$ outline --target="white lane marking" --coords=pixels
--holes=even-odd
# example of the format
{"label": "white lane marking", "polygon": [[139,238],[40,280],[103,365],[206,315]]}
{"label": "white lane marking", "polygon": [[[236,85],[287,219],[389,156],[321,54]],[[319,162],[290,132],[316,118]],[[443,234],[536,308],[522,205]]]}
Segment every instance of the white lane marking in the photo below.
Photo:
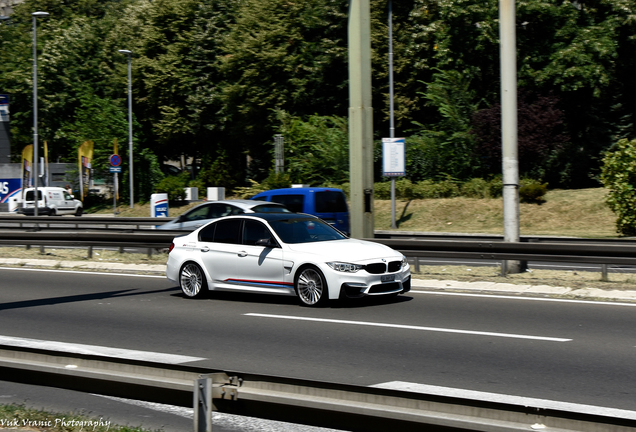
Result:
{"label": "white lane marking", "polygon": [[413,289],[408,293],[436,295],[473,297],[492,298],[512,300],[532,301],[553,302],[575,303],[584,304],[606,305],[611,306],[623,306],[636,307],[636,303],[627,303],[615,302],[610,300],[606,301],[594,301],[584,300],[564,299],[554,298],[532,297],[524,297],[513,295],[518,293],[516,292],[510,295],[482,294],[472,293],[447,292],[439,291],[428,291]]}
{"label": "white lane marking", "polygon": [[249,316],[281,319],[307,321],[354,325],[377,327],[396,328],[401,329],[440,332],[487,336],[510,338],[538,340],[556,342],[568,342],[573,339],[558,338],[526,335],[499,333],[440,328],[395,324],[378,323],[372,322],[354,321],[314,318],[292,316],[274,315],[253,313],[243,314]]}
{"label": "white lane marking", "polygon": [[[22,268],[4,267],[0,266],[0,270],[30,271],[31,272],[56,272],[60,273],[83,274],[99,275],[118,276],[134,277],[157,278],[166,279],[166,276],[158,275],[148,275],[129,273],[121,273],[101,272],[89,271],[67,270],[50,269],[30,268]],[[142,268],[135,271],[144,271]]]}
{"label": "white lane marking", "polygon": [[398,381],[377,384],[369,387],[404,391],[423,394],[453,397],[475,400],[510,404],[536,408],[550,409],[620,418],[631,419],[636,419],[636,411],[632,411],[612,408],[556,401],[509,395],[452,388]]}
{"label": "white lane marking", "polygon": [[0,335],[0,345],[48,350],[52,350],[69,353],[89,355],[96,355],[115,358],[156,362],[170,364],[178,364],[206,360],[206,358],[188,356],[144,351],[132,350],[100,346],[41,340]]}

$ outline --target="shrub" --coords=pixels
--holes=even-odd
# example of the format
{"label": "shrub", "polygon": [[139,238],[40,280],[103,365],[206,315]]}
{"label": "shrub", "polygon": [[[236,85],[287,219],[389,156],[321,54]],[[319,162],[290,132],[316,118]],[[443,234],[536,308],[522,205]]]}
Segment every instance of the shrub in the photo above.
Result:
{"label": "shrub", "polygon": [[618,233],[625,235],[636,235],[636,139],[631,141],[626,139],[622,139],[609,151],[605,155],[603,159],[603,165],[601,169],[601,180],[605,186],[609,191],[606,201],[608,205],[617,216],[616,226]]}
{"label": "shrub", "polygon": [[374,195],[375,199],[383,199],[381,200],[391,199],[391,182],[380,182],[374,184]]}
{"label": "shrub", "polygon": [[263,181],[263,185],[269,189],[274,189],[287,188],[291,187],[292,182],[289,173],[275,173],[274,171],[270,171],[268,178]]}
{"label": "shrub", "polygon": [[542,184],[535,180],[527,179],[521,179],[520,184],[519,192],[520,202],[527,203],[532,203],[541,204],[546,201],[544,197],[547,192],[548,183]]}
{"label": "shrub", "polygon": [[490,197],[489,183],[485,180],[480,178],[474,178],[462,184],[460,188],[460,192],[461,196],[473,198],[485,198]]}
{"label": "shrub", "polygon": [[167,193],[169,201],[172,202],[179,201],[185,199],[186,194],[184,188],[186,188],[189,181],[189,173],[183,173],[177,176],[167,176],[156,185],[155,190],[156,193]]}
{"label": "shrub", "polygon": [[234,188],[233,193],[236,198],[243,199],[248,199],[255,195],[269,189],[261,184],[255,181],[250,179],[250,186],[244,187],[238,187]]}

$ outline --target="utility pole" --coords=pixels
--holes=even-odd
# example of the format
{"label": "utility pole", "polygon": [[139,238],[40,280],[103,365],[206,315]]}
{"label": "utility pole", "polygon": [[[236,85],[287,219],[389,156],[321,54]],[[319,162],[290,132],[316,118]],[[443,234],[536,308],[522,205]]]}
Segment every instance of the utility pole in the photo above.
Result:
{"label": "utility pole", "polygon": [[[516,35],[515,0],[499,0],[500,42],[501,95],[502,127],[502,155],[503,191],[504,242],[518,242],[520,238],[519,227],[519,190],[518,157],[517,97]],[[519,261],[503,260],[502,265],[502,274],[521,272],[521,265]]]}
{"label": "utility pole", "polygon": [[349,120],[350,168],[350,230],[352,238],[372,238],[374,234],[373,201],[373,115],[371,92],[371,52],[370,29],[370,0],[349,0],[349,23],[348,28],[349,44],[349,81],[350,97]]}

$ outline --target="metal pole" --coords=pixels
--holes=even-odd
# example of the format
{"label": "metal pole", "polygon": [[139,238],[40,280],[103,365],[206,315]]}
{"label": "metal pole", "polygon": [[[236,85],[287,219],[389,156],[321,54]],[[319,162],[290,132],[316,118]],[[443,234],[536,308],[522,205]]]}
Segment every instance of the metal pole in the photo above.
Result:
{"label": "metal pole", "polygon": [[130,183],[130,208],[134,208],[134,197],[133,192],[134,188],[133,163],[133,146],[132,123],[132,89],[131,66],[131,57],[132,53],[128,53],[128,99],[129,121],[129,171],[130,175],[129,179]]}
{"label": "metal pole", "polygon": [[[395,138],[394,115],[394,92],[393,69],[393,53],[392,8],[392,0],[389,0],[388,5],[388,17],[389,39],[389,76],[390,108],[390,138]],[[396,219],[396,208],[395,185],[395,177],[391,177],[391,228],[395,229],[397,228]]]}
{"label": "metal pole", "polygon": [[33,160],[33,164],[32,168],[33,172],[34,190],[34,216],[38,217],[38,207],[39,203],[38,190],[38,182],[39,178],[38,171],[38,130],[37,81],[37,17],[45,17],[49,16],[49,13],[40,11],[32,13],[33,35]]}
{"label": "metal pole", "polygon": [[[499,0],[501,76],[502,143],[503,197],[504,227],[504,242],[519,242],[519,204],[518,145],[517,114],[517,88],[515,0]],[[520,269],[520,261],[509,261],[506,266],[509,273],[518,273]]]}
{"label": "metal pole", "polygon": [[130,176],[129,180],[130,184],[130,208],[134,208],[134,196],[133,189],[134,191],[133,168],[133,146],[132,123],[132,90],[131,67],[131,63],[132,51],[128,50],[118,50],[118,52],[124,54],[128,56],[128,106],[129,128],[129,170]]}
{"label": "metal pole", "polygon": [[373,238],[373,208],[373,113],[371,93],[371,52],[370,29],[370,0],[349,0],[349,23],[348,27],[349,45],[349,80],[350,98],[349,121],[350,153],[350,195],[351,207],[350,230],[352,238]]}

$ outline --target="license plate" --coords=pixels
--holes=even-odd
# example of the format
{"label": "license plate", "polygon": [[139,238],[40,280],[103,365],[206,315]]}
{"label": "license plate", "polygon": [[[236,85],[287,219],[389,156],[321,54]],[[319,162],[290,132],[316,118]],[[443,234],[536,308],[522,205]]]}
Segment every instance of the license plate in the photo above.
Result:
{"label": "license plate", "polygon": [[395,280],[395,275],[382,275],[381,278],[381,282],[391,282]]}

